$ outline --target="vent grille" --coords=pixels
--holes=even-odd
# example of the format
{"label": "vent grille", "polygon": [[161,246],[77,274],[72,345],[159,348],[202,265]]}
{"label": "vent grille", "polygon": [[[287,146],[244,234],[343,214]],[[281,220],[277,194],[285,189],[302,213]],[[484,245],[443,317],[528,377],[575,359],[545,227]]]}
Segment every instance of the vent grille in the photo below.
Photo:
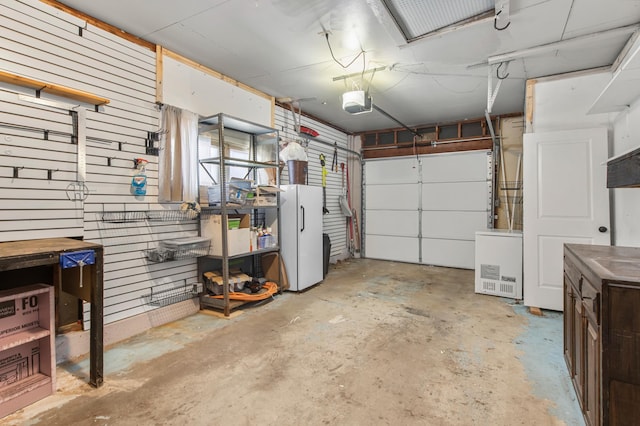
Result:
{"label": "vent grille", "polygon": [[516,288],[515,284],[496,281],[486,280],[482,280],[481,283],[482,288],[480,292],[486,294],[498,296],[509,297],[516,297]]}
{"label": "vent grille", "polygon": [[483,289],[484,291],[495,292],[496,287],[496,283],[491,281],[483,281]]}

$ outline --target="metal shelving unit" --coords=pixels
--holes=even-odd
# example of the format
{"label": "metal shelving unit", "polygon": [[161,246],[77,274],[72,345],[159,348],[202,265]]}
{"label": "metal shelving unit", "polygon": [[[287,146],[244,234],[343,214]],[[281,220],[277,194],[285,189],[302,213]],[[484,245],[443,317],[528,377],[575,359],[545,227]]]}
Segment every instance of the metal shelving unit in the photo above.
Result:
{"label": "metal shelving unit", "polygon": [[[263,218],[267,215],[257,215],[261,211],[270,211],[269,217],[273,219],[275,228],[280,221],[280,196],[276,196],[276,206],[254,206],[250,204],[239,205],[228,202],[227,193],[232,171],[245,173],[243,179],[251,178],[255,183],[258,179],[258,170],[274,169],[276,186],[280,186],[278,169],[279,165],[279,135],[277,130],[221,113],[199,120],[199,139],[210,139],[212,147],[217,145],[217,154],[211,156],[206,153],[199,152],[199,163],[206,173],[212,184],[218,186],[220,205],[203,207],[200,215],[201,221],[209,219],[214,215],[221,215],[221,255],[209,255],[198,258],[198,273],[200,280],[208,262],[217,261],[221,264],[223,283],[223,299],[211,298],[205,291],[201,298],[201,306],[222,310],[225,316],[230,315],[231,310],[247,302],[229,299],[229,262],[251,258],[253,275],[260,270],[259,262],[261,255],[280,251],[280,232],[277,232],[276,246],[260,249],[252,248],[246,252],[236,253],[229,253],[228,219],[230,214],[239,213],[251,213],[251,226],[257,226],[258,216]],[[207,164],[217,166],[217,173],[207,168]],[[279,287],[282,281],[282,271],[278,267]]]}

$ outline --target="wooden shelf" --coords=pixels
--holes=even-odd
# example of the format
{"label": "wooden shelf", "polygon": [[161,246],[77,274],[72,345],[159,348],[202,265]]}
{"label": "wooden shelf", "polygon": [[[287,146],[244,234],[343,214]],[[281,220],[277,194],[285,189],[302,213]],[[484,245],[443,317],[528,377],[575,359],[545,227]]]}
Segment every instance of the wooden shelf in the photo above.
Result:
{"label": "wooden shelf", "polygon": [[[206,294],[201,297],[201,306],[208,307],[220,310],[225,310],[226,305],[224,299],[218,299]],[[235,309],[250,302],[247,301],[232,300],[228,300],[228,308],[230,312]]]}
{"label": "wooden shelf", "polygon": [[42,338],[46,337],[50,335],[50,330],[39,327],[35,327],[5,337],[0,339],[0,351],[2,351]]}
{"label": "wooden shelf", "polygon": [[26,87],[42,92],[48,93],[52,95],[68,98],[81,102],[98,106],[107,104],[111,101],[106,98],[99,97],[90,93],[70,88],[52,83],[44,82],[21,76],[4,71],[0,71],[0,81],[3,82],[19,86]]}

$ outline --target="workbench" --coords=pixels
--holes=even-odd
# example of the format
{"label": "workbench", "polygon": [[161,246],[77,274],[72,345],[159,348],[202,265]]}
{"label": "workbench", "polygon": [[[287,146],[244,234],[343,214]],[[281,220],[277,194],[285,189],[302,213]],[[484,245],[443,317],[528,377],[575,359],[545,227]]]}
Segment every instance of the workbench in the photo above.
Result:
{"label": "workbench", "polygon": [[[103,277],[103,246],[70,238],[51,238],[45,239],[8,242],[0,242],[0,290],[20,287],[40,283],[52,285],[90,303],[90,373],[89,383],[95,387],[100,387],[103,383],[103,302],[104,298]],[[60,267],[60,254],[70,252],[82,251],[92,249],[95,253],[95,263],[82,268],[90,273],[81,276],[78,272],[79,268],[65,269]]]}

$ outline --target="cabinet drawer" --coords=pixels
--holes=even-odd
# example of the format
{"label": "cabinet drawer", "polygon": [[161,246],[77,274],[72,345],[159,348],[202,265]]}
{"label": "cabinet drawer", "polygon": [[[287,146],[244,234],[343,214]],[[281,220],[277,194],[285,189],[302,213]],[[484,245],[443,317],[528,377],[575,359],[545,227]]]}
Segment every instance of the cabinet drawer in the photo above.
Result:
{"label": "cabinet drawer", "polygon": [[572,261],[565,256],[564,261],[564,272],[565,274],[571,282],[574,287],[579,289],[579,286],[581,274],[577,267],[576,267]]}
{"label": "cabinet drawer", "polygon": [[600,294],[598,291],[586,278],[582,277],[581,290],[581,297],[583,304],[585,308],[585,314],[587,315],[599,325],[600,323]]}

